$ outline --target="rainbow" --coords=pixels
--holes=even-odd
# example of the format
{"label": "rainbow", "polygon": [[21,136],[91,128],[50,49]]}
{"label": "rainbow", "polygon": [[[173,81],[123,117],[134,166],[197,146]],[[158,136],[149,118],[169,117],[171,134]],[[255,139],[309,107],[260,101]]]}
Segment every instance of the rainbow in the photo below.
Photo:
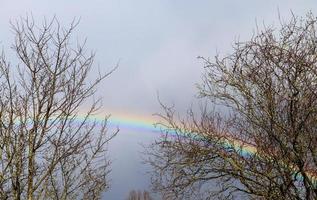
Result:
{"label": "rainbow", "polygon": [[[108,123],[110,126],[139,131],[161,133],[161,131],[165,127],[154,125],[157,120],[153,116],[149,117],[143,117],[139,115],[136,115],[124,113],[115,114],[109,118]],[[257,150],[255,146],[247,143],[238,139],[231,138],[227,138],[223,143],[224,147],[228,147],[233,148],[241,152],[242,156],[253,155],[257,153]],[[317,173],[311,170],[307,172],[307,176],[309,177],[312,182],[317,183]],[[202,134],[196,133],[184,133],[183,136],[186,137],[199,138],[203,138]],[[104,117],[101,117],[97,115],[90,118],[96,122],[100,122],[104,120]],[[177,132],[170,129],[167,133],[171,136],[180,136]],[[295,167],[291,166],[286,166],[294,171],[294,175],[299,170]],[[83,119],[85,117],[80,115],[78,117]],[[300,179],[304,177],[299,176]],[[262,155],[257,155],[260,156]]]}
{"label": "rainbow", "polygon": [[[124,113],[115,113],[108,118],[107,122],[110,127],[115,127],[138,131],[143,131],[148,132],[157,133],[161,134],[161,130],[164,130],[164,127],[155,124],[156,120],[153,116],[145,117],[143,116]],[[223,143],[222,143],[224,147],[233,148],[240,151],[242,156],[253,155],[257,153],[257,150],[255,146],[247,143],[238,139],[227,137]],[[196,133],[179,133],[170,129],[167,133],[171,136],[180,136],[196,138],[203,138],[202,134]],[[98,123],[102,123],[105,119],[105,115],[96,114],[89,117],[88,120]],[[317,184],[317,175],[315,171],[309,170],[306,174],[311,181]],[[76,121],[81,122],[85,119],[85,113],[81,113],[76,116]],[[294,174],[298,171],[296,167],[290,166],[286,166],[293,170]]]}
{"label": "rainbow", "polygon": [[[156,119],[153,117],[146,117],[139,115],[134,115],[130,113],[124,113],[116,112],[115,114],[111,114],[107,120],[107,124],[108,126],[116,128],[117,127],[121,129],[126,129],[139,131],[150,132],[160,132],[160,128],[156,126],[154,126]],[[91,115],[88,119],[89,121],[93,121],[97,123],[101,123],[104,122],[105,118],[108,115],[95,114],[97,115]],[[76,121],[80,122],[84,120],[85,118],[85,113],[79,113],[76,117]]]}

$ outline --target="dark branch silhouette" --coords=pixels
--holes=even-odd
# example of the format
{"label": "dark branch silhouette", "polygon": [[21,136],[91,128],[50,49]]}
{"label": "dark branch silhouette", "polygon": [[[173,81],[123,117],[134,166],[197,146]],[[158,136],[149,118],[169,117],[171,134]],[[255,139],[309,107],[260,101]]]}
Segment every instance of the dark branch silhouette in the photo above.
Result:
{"label": "dark branch silhouette", "polygon": [[[99,75],[93,80],[88,80],[88,76],[93,66],[94,54],[87,54],[85,45],[71,39],[78,22],[74,21],[68,28],[62,27],[56,18],[38,25],[30,16],[12,23],[12,30],[15,36],[15,40],[12,48],[18,59],[19,63],[16,67],[9,62],[3,53],[0,58],[0,199],[26,199],[30,200],[47,199],[100,199],[100,194],[109,187],[107,176],[109,172],[109,161],[106,156],[107,143],[114,135],[107,135],[107,118],[100,124],[92,120],[95,113],[99,110],[101,100],[93,100],[97,85],[110,74]],[[90,106],[82,118],[78,121],[79,109],[84,104]]]}
{"label": "dark branch silhouette", "polygon": [[154,189],[173,199],[280,199],[317,199],[317,193],[317,62],[317,20],[311,13],[302,19],[293,15],[291,20],[287,22],[281,21],[280,28],[266,27],[262,30],[257,30],[256,34],[247,42],[236,42],[233,47],[233,53],[226,56],[217,56],[212,60],[208,58],[199,58],[205,63],[205,71],[202,83],[199,87],[200,96],[207,99],[215,105],[225,108],[229,115],[225,115],[203,108],[199,118],[190,109],[187,120],[180,120],[175,117],[175,109],[162,105],[165,113],[161,114],[164,136],[150,147],[148,152],[150,156],[148,162],[154,167],[153,184]]}

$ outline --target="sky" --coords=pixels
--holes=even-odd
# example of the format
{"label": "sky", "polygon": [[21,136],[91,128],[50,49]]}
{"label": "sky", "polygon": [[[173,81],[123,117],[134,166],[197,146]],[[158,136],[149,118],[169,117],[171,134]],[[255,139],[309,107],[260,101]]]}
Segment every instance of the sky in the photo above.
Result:
{"label": "sky", "polygon": [[[287,20],[291,16],[291,11],[296,15],[302,16],[310,10],[317,16],[317,1],[311,0],[268,0],[264,1],[254,0],[224,0],[220,1],[210,0],[94,0],[87,1],[81,0],[57,0],[53,1],[39,0],[0,0],[0,44],[5,52],[13,41],[13,37],[9,22],[30,14],[37,19],[49,18],[55,15],[61,23],[67,25],[75,18],[80,18],[80,23],[76,33],[80,39],[87,38],[87,48],[96,51],[95,65],[103,71],[108,71],[118,64],[119,68],[98,87],[97,96],[103,97],[103,112],[111,115],[115,118],[122,119],[129,115],[134,121],[141,121],[145,118],[148,124],[156,120],[151,114],[162,111],[158,103],[157,96],[166,104],[174,104],[180,112],[184,112],[192,103],[196,103],[197,90],[195,85],[200,82],[203,71],[203,65],[196,56],[214,57],[217,53],[223,54],[230,53],[233,42],[238,39],[242,41],[250,39],[255,28],[256,24],[278,25],[278,15]],[[145,173],[149,168],[141,163],[141,144],[148,144],[159,135],[151,130],[125,125],[123,121],[119,125],[121,130],[117,137],[110,143],[109,152],[113,161],[111,177],[113,187],[104,195],[108,199],[125,199],[130,189],[148,189],[150,182],[149,175]]]}

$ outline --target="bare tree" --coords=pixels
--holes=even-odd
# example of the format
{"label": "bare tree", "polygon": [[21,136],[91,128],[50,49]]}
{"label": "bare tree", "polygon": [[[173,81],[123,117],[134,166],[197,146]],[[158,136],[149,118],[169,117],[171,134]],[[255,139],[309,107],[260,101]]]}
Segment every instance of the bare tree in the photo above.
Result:
{"label": "bare tree", "polygon": [[310,13],[305,17],[301,18],[293,15],[291,20],[286,22],[281,19],[279,28],[266,27],[262,30],[257,29],[256,34],[247,42],[236,42],[232,53],[226,56],[216,56],[214,60],[206,58],[201,58],[205,64],[205,70],[203,82],[199,87],[200,95],[216,105],[226,109],[229,115],[225,115],[204,107],[199,118],[191,109],[187,118],[179,120],[175,115],[175,108],[163,106],[165,113],[161,114],[164,137],[153,144],[149,152],[150,156],[149,161],[154,168],[153,187],[174,199],[190,199],[194,198],[217,199],[317,199],[317,193],[317,29],[317,23],[316,18]]}
{"label": "bare tree", "polygon": [[152,198],[149,193],[148,191],[142,191],[144,192],[138,191],[132,190],[132,192],[131,190],[127,199],[128,200],[152,200]]}
{"label": "bare tree", "polygon": [[[87,54],[84,45],[70,39],[78,22],[74,22],[67,28],[62,27],[56,18],[44,22],[38,26],[32,18],[27,17],[12,23],[13,31],[15,35],[15,41],[12,48],[20,62],[17,66],[10,64],[3,53],[0,58],[0,199],[26,199],[30,200],[43,199],[100,199],[101,192],[105,191],[110,186],[106,177],[109,172],[109,161],[105,155],[107,143],[114,135],[107,135],[107,116],[100,125],[92,118],[100,108],[100,100],[94,100],[93,96],[99,83],[111,73],[101,74],[89,82],[88,76],[93,65],[94,53]],[[91,104],[84,116],[79,119],[79,107],[84,104]]]}

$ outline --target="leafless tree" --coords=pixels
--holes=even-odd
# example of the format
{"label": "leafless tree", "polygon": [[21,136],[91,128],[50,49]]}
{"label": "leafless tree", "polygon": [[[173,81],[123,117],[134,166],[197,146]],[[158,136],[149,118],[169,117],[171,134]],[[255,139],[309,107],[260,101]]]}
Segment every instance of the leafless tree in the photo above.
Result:
{"label": "leafless tree", "polygon": [[[61,26],[56,17],[49,21],[44,21],[41,25],[37,25],[32,17],[26,17],[12,23],[12,28],[15,38],[12,48],[18,58],[19,64],[15,65],[9,63],[3,52],[0,58],[0,199],[26,199],[30,200],[47,199],[100,199],[100,194],[110,186],[106,177],[109,172],[109,161],[106,156],[106,147],[108,142],[114,135],[107,135],[107,116],[101,124],[92,119],[100,107],[100,100],[94,100],[93,96],[99,83],[112,72],[105,74],[98,74],[96,78],[88,80],[88,76],[93,66],[94,54],[86,52],[85,45],[71,39],[72,34],[78,23],[74,21],[67,29]],[[79,116],[79,108],[84,104],[91,105],[84,114]]]}
{"label": "leafless tree", "polygon": [[128,200],[152,200],[152,198],[149,193],[148,191],[142,191],[144,192],[138,191],[132,190],[132,192],[131,190],[127,199]]}
{"label": "leafless tree", "polygon": [[[290,21],[280,20],[280,24],[277,28],[264,26],[262,30],[258,28],[252,38],[245,42],[236,42],[233,47],[233,53],[225,56],[217,56],[212,60],[208,58],[201,58],[205,65],[203,83],[198,87],[200,95],[212,102],[215,109],[204,107],[199,115],[190,110],[187,118],[181,120],[176,116],[174,107],[163,106],[165,112],[161,115],[164,136],[151,146],[149,162],[154,167],[153,188],[174,199],[298,199],[317,199],[317,29],[317,21],[311,12],[304,17],[297,17],[293,15]],[[228,114],[224,114],[214,111],[222,107]]]}

